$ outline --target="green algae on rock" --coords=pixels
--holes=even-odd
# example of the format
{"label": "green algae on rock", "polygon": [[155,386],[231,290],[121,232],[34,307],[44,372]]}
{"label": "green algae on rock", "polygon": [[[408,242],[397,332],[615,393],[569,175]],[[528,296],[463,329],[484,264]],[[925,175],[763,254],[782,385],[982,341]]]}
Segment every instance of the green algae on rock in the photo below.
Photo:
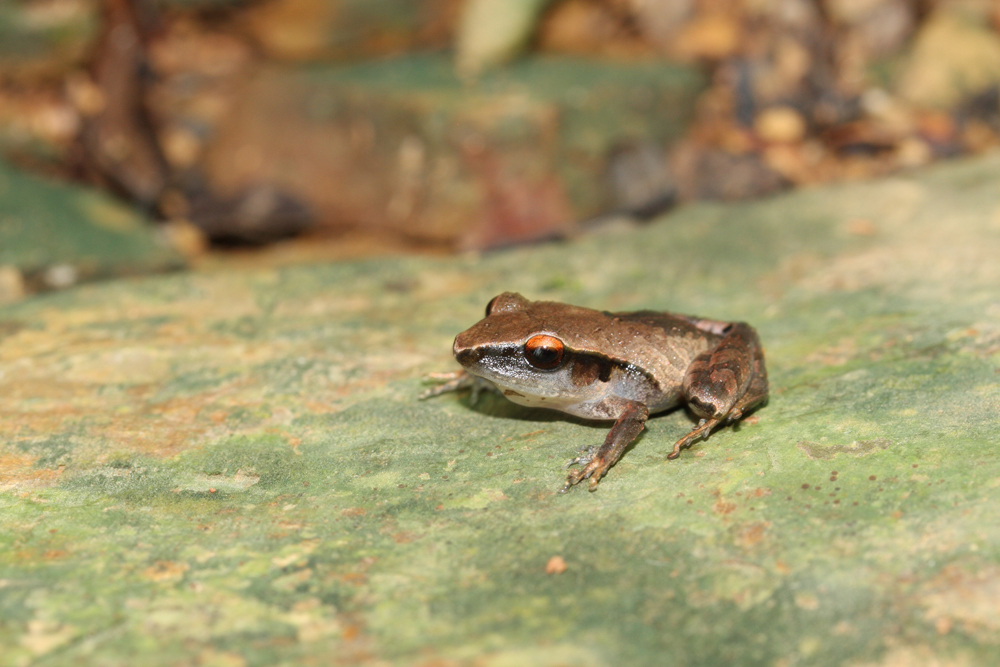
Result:
{"label": "green algae on rock", "polygon": [[[801,191],[754,204],[688,206],[641,230],[475,258],[375,261],[234,274],[183,274],[85,286],[0,308],[0,652],[4,665],[151,664],[561,665],[992,664],[997,647],[1000,540],[1000,423],[1000,264],[1000,155],[880,181]],[[754,422],[719,432],[670,463],[665,454],[692,422],[682,411],[655,418],[595,493],[557,494],[568,458],[602,438],[607,425],[522,409],[492,394],[473,406],[454,395],[418,403],[422,374],[454,367],[448,347],[454,334],[478,319],[488,298],[508,288],[532,296],[615,310],[651,308],[748,321],[758,329],[766,350],[773,397]],[[566,562],[561,574],[545,573],[553,555]]]}
{"label": "green algae on rock", "polygon": [[180,268],[185,264],[183,258],[157,239],[151,222],[133,209],[100,192],[76,186],[59,184],[24,173],[0,160],[0,267],[12,267],[40,287],[59,287],[87,279],[163,271]]}

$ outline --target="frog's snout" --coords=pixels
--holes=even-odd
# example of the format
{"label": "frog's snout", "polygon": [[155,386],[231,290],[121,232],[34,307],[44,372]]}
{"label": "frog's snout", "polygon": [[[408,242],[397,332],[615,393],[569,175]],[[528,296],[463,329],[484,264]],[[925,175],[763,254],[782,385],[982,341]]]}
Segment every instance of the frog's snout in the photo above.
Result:
{"label": "frog's snout", "polygon": [[466,366],[477,363],[482,358],[483,354],[481,349],[474,347],[468,347],[461,345],[457,337],[453,345],[453,353],[456,359],[461,365]]}

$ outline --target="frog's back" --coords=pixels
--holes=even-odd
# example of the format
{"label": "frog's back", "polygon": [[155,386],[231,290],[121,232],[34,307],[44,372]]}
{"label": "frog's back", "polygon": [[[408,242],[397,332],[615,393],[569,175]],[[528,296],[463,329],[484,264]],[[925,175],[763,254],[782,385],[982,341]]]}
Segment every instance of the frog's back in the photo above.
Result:
{"label": "frog's back", "polygon": [[613,313],[548,302],[532,302],[525,314],[537,329],[548,331],[564,340],[568,348],[579,357],[591,356],[606,358],[616,370],[611,376],[608,391],[618,397],[643,403],[654,413],[678,405],[684,376],[694,359],[718,340],[718,336],[695,325],[695,319],[666,312],[644,310],[631,312]]}
{"label": "frog's back", "polygon": [[[695,326],[693,318],[666,312],[645,310],[631,312],[605,313],[629,333],[627,345],[622,346],[630,364],[643,372],[654,383],[652,394],[645,398],[651,413],[674,407],[679,402],[682,383],[689,367],[696,357],[716,343],[719,336]],[[630,385],[624,383],[615,393],[628,393]]]}

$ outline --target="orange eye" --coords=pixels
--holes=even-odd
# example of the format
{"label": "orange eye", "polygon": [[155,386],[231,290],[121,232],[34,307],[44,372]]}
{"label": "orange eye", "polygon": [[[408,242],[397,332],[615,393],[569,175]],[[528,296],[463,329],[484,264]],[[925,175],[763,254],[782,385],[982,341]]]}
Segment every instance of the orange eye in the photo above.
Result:
{"label": "orange eye", "polygon": [[535,335],[525,343],[524,351],[527,361],[536,368],[544,370],[552,370],[559,366],[563,358],[564,348],[562,341],[557,338],[546,335]]}

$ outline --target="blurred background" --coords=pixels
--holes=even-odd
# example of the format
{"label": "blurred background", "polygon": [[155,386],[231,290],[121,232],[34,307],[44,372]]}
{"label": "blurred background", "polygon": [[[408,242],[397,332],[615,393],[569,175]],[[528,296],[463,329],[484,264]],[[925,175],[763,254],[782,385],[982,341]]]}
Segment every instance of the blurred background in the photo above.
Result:
{"label": "blurred background", "polygon": [[[391,254],[480,251],[572,237],[607,225],[637,226],[674,206],[696,200],[743,201],[817,183],[875,177],[1000,145],[1000,2],[993,0],[0,0],[0,303],[93,278],[241,262],[283,263]],[[872,234],[871,223],[858,222],[854,234]]]}

